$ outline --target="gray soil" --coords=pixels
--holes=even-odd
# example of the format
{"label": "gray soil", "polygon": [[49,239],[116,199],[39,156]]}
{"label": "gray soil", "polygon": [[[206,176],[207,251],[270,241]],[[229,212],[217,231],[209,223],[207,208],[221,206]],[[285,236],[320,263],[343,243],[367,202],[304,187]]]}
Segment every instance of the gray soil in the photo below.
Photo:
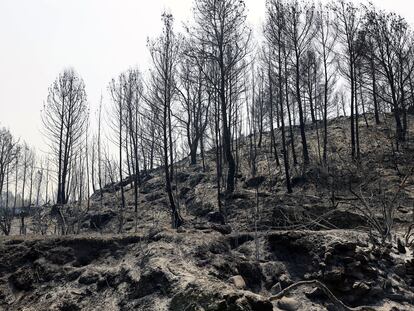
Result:
{"label": "gray soil", "polygon": [[[242,145],[240,171],[235,194],[226,199],[225,214],[218,213],[215,183],[214,152],[208,153],[205,171],[200,165],[189,167],[184,161],[177,164],[177,181],[174,189],[185,223],[179,230],[169,229],[170,216],[164,191],[162,170],[154,170],[141,185],[137,220],[133,208],[133,191],[129,180],[124,181],[128,206],[123,216],[125,222],[123,234],[116,234],[119,223],[119,184],[105,186],[102,193],[96,193],[91,197],[91,210],[74,213],[75,207],[68,207],[62,211],[67,221],[67,236],[57,235],[56,216],[48,210],[39,211],[48,226],[48,236],[33,234],[37,219],[27,219],[29,229],[26,236],[18,236],[18,218],[14,222],[13,236],[0,238],[0,310],[212,310],[256,311],[279,310],[348,310],[360,306],[371,306],[363,310],[414,310],[414,269],[413,248],[404,244],[404,235],[413,218],[414,192],[414,177],[409,177],[395,204],[394,230],[392,239],[378,246],[370,236],[363,206],[349,193],[349,185],[367,198],[377,220],[382,222],[381,203],[397,193],[399,185],[413,164],[414,147],[408,144],[396,152],[392,151],[389,129],[384,125],[367,129],[361,122],[362,161],[358,164],[349,162],[348,120],[341,118],[330,123],[329,169],[313,164],[306,168],[298,167],[293,169],[294,194],[285,194],[283,171],[277,168],[268,150],[261,149],[258,160],[258,175],[254,178],[249,174],[247,145]],[[317,134],[315,129],[309,129],[311,157],[317,159]],[[315,283],[310,282],[288,288],[297,282],[316,280],[327,287],[329,294]],[[348,306],[341,306],[330,294]],[[287,288],[282,295],[271,298]]]}

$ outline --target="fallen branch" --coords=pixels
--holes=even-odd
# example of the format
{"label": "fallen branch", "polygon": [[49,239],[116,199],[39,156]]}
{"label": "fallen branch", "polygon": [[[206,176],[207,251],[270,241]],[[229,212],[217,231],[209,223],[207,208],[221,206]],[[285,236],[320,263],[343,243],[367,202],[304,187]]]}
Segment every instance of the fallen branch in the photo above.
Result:
{"label": "fallen branch", "polygon": [[300,281],[293,284],[284,289],[277,294],[269,298],[270,301],[274,301],[280,299],[285,296],[290,292],[302,286],[310,285],[311,286],[317,287],[323,291],[324,293],[336,307],[336,310],[353,311],[376,311],[373,307],[366,306],[362,306],[353,308],[346,305],[340,300],[323,284],[317,280],[310,280],[308,281]]}

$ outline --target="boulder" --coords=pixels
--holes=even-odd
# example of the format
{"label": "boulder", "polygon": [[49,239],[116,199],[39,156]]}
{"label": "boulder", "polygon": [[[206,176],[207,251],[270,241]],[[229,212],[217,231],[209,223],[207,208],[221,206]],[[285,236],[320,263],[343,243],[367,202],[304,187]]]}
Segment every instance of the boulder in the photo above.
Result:
{"label": "boulder", "polygon": [[237,276],[230,277],[229,280],[236,288],[240,289],[244,289],[246,288],[246,284],[242,276],[240,275],[235,275]]}
{"label": "boulder", "polygon": [[281,309],[287,311],[295,311],[300,310],[301,304],[299,301],[293,298],[288,297],[284,297],[279,300],[278,301],[277,306]]}

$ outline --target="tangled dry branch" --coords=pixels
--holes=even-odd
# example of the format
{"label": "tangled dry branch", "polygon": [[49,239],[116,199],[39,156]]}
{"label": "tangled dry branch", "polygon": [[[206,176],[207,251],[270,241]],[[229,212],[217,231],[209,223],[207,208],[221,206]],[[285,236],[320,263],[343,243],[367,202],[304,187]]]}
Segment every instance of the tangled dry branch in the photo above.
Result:
{"label": "tangled dry branch", "polygon": [[324,284],[317,280],[310,280],[308,281],[300,281],[293,284],[284,289],[277,294],[269,298],[270,301],[274,301],[280,299],[285,296],[290,292],[302,286],[309,286],[318,287],[329,299],[335,306],[335,309],[339,311],[375,311],[374,307],[365,306],[361,306],[353,308],[346,305],[333,294]]}

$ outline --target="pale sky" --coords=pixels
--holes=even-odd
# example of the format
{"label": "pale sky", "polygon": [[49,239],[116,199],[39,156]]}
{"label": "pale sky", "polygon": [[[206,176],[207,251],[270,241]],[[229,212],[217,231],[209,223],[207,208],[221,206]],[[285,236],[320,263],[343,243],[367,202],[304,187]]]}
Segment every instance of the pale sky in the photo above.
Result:
{"label": "pale sky", "polygon": [[[88,99],[93,111],[97,108],[101,93],[107,101],[107,86],[111,78],[129,68],[137,66],[144,72],[149,66],[148,54],[146,45],[147,37],[153,37],[159,34],[161,30],[160,15],[165,8],[174,15],[177,30],[191,15],[192,0],[14,0],[0,0],[0,125],[8,127],[14,135],[26,141],[31,145],[45,147],[40,131],[41,127],[40,111],[48,93],[48,88],[62,70],[66,67],[72,66],[85,81]],[[394,11],[405,17],[414,26],[414,3],[406,0],[372,0],[378,7]],[[265,0],[246,0],[249,22],[257,29],[263,20],[265,11]]]}

